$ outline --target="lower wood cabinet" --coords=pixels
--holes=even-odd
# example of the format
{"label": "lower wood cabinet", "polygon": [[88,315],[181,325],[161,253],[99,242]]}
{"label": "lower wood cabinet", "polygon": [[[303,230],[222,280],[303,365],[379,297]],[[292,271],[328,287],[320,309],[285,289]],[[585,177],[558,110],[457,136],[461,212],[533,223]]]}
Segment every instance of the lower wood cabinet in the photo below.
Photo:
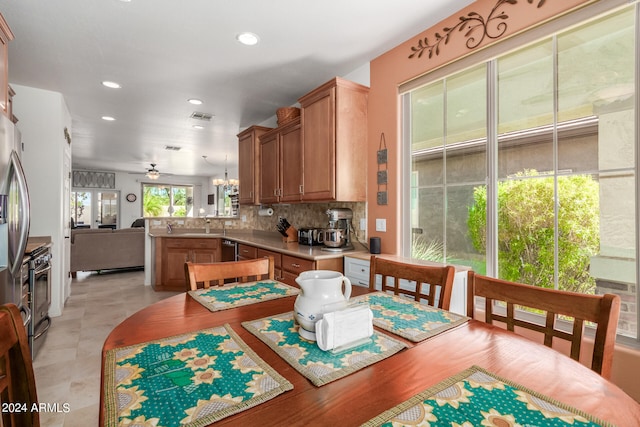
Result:
{"label": "lower wood cabinet", "polygon": [[272,256],[274,259],[274,278],[277,280],[295,287],[299,287],[295,281],[297,277],[301,272],[310,270],[325,269],[343,272],[343,261],[342,257],[328,259],[312,260],[293,256],[270,250],[259,248],[244,244],[239,244],[238,249],[239,259],[251,259]]}
{"label": "lower wood cabinet", "polygon": [[257,248],[249,245],[243,244],[239,244],[238,247],[238,260],[256,259],[257,255]]}
{"label": "lower wood cabinet", "polygon": [[274,279],[280,281],[283,279],[282,272],[282,254],[277,252],[272,251],[260,248],[257,248],[257,258],[269,257],[269,256],[273,257],[274,261]]}
{"label": "lower wood cabinet", "polygon": [[185,265],[186,261],[201,263],[219,262],[221,258],[221,240],[213,238],[155,238],[155,280],[153,286],[156,291],[184,291],[188,289],[188,284],[187,275],[185,271]]}
{"label": "lower wood cabinet", "polygon": [[330,270],[342,272],[343,270],[343,261],[342,257],[337,258],[310,260],[291,256],[282,254],[282,274],[283,278],[281,281],[292,286],[299,287],[295,280],[300,273],[311,270]]}

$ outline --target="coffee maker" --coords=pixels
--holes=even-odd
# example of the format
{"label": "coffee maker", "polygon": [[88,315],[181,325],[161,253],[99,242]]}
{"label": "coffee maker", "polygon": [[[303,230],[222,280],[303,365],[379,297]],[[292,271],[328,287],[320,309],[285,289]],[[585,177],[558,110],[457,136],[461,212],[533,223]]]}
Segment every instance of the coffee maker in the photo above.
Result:
{"label": "coffee maker", "polygon": [[326,211],[326,213],[329,219],[329,228],[324,229],[324,236],[323,241],[325,246],[321,250],[333,252],[339,252],[353,250],[354,248],[351,242],[350,231],[351,233],[351,224],[353,217],[353,213],[351,209],[347,208],[331,208]]}

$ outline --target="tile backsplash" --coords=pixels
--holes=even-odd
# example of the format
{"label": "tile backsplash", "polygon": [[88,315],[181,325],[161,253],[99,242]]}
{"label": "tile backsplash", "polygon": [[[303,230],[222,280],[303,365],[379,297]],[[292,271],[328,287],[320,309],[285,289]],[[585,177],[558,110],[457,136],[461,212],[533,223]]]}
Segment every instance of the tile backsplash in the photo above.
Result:
{"label": "tile backsplash", "polygon": [[[366,230],[360,230],[360,219],[366,219],[366,202],[334,202],[332,203],[312,203],[269,205],[274,211],[273,215],[267,217],[257,215],[260,208],[268,206],[240,206],[238,218],[211,218],[211,229],[223,229],[224,220],[229,224],[225,226],[227,230],[252,230],[277,232],[276,225],[280,217],[286,218],[290,224],[297,229],[307,227],[317,227],[324,228],[328,227],[328,218],[325,212],[330,208],[350,208],[353,212],[353,226],[358,240],[366,241]],[[165,228],[167,222],[171,222],[174,228],[204,228],[203,218],[154,218],[158,223],[152,222],[152,228]]]}

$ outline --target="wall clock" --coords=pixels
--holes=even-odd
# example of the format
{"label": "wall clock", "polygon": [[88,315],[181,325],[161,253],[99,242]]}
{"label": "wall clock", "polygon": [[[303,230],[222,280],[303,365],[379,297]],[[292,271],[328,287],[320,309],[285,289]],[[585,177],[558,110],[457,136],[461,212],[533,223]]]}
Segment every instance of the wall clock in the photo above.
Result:
{"label": "wall clock", "polygon": [[135,194],[131,193],[130,193],[126,195],[126,200],[130,202],[135,202],[137,198]]}

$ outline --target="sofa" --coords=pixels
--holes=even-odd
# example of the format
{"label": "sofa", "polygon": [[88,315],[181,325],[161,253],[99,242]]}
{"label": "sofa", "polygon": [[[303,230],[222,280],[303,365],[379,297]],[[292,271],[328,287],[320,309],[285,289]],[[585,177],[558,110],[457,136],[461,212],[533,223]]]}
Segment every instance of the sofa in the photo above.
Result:
{"label": "sofa", "polygon": [[126,228],[113,230],[109,228],[95,229],[71,229],[71,238],[70,271],[74,277],[77,271],[95,271],[111,269],[138,267],[143,267],[145,260],[145,228]]}

